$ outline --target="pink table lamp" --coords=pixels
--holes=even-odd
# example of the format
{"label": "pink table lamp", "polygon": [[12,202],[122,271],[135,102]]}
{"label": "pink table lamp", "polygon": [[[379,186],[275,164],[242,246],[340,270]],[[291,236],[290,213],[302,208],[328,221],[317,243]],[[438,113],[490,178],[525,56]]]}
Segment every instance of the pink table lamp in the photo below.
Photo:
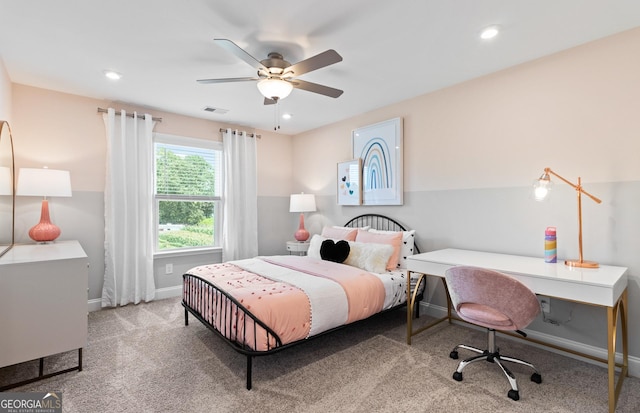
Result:
{"label": "pink table lamp", "polygon": [[50,219],[49,208],[47,197],[53,196],[58,197],[72,197],[69,171],[48,169],[46,167],[41,169],[33,168],[20,168],[18,178],[16,196],[40,196],[44,197],[41,208],[41,215],[40,222],[30,229],[29,234],[30,238],[37,242],[45,243],[53,241],[59,236],[61,232],[60,228],[53,224]]}
{"label": "pink table lamp", "polygon": [[297,241],[302,242],[306,241],[309,237],[309,233],[304,226],[304,212],[311,212],[316,211],[315,195],[311,194],[306,194],[302,193],[300,194],[292,194],[290,198],[290,212],[300,212],[299,227],[294,236]]}

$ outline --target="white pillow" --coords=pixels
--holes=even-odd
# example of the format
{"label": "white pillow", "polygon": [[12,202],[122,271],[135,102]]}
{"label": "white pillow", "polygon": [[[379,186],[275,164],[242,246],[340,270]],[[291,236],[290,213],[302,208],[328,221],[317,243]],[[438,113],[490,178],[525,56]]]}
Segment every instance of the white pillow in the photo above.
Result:
{"label": "white pillow", "polygon": [[329,238],[318,234],[314,234],[310,241],[309,247],[307,251],[307,256],[313,258],[322,259],[320,252],[322,242],[328,239],[332,239],[335,242],[340,241],[340,238]]}
{"label": "white pillow", "polygon": [[[406,258],[414,254],[414,248],[415,230],[408,231],[403,231],[402,242],[400,248],[400,254],[398,262],[398,268],[406,268]],[[388,231],[372,229],[369,229],[369,232],[376,233],[395,233],[399,231]]]}
{"label": "white pillow", "polygon": [[[394,251],[394,247],[388,244],[365,243],[349,241],[350,251],[349,255],[343,264],[354,266],[370,272],[378,273],[382,273],[386,272],[386,264]],[[315,234],[311,239],[307,254],[308,257],[322,259],[320,253],[322,242],[328,238]]]}
{"label": "white pillow", "polygon": [[[320,259],[320,247],[323,241],[327,239],[332,239],[336,242],[344,238],[332,238],[317,234],[315,234],[311,239],[309,248],[307,252],[307,256],[309,256]],[[360,229],[365,230],[370,230],[370,226],[358,227],[353,227],[335,226],[328,227],[322,227],[325,228],[332,228],[338,230],[347,230],[351,231]],[[314,238],[316,239],[314,243]]]}
{"label": "white pillow", "polygon": [[307,251],[307,256],[310,257],[314,258],[321,259],[320,253],[320,249],[323,241],[327,239],[329,239],[317,234],[314,234],[311,239],[308,250]]}
{"label": "white pillow", "polygon": [[387,263],[394,251],[394,246],[387,244],[365,243],[349,241],[350,251],[349,255],[343,263],[349,265],[354,266],[369,272],[378,273],[385,273]]}

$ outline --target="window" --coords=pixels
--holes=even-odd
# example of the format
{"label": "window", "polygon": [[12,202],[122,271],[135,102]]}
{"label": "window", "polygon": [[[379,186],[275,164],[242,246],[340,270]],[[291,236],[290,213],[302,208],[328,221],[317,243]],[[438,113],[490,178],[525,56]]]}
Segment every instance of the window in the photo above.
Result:
{"label": "window", "polygon": [[160,134],[154,134],[155,172],[155,201],[154,210],[156,222],[156,252],[175,250],[220,247],[221,212],[222,164],[222,144],[218,142]]}

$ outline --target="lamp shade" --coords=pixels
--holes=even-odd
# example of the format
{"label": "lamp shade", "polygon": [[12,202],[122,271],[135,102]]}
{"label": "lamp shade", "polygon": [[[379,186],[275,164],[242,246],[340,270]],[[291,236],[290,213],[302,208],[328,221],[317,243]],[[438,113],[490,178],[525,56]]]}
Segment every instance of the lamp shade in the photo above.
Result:
{"label": "lamp shade", "polygon": [[292,194],[290,198],[290,212],[311,212],[316,211],[316,207],[315,196],[312,194],[306,194],[303,193],[299,194]]}
{"label": "lamp shade", "polygon": [[16,195],[21,196],[68,197],[72,196],[69,171],[44,168],[20,168],[19,171]]}
{"label": "lamp shade", "polygon": [[284,80],[273,78],[268,78],[262,80],[257,83],[257,87],[263,96],[269,99],[284,99],[292,92],[293,86],[291,83]]}
{"label": "lamp shade", "polygon": [[8,167],[4,167],[0,166],[0,195],[12,195],[12,188],[11,169]]}

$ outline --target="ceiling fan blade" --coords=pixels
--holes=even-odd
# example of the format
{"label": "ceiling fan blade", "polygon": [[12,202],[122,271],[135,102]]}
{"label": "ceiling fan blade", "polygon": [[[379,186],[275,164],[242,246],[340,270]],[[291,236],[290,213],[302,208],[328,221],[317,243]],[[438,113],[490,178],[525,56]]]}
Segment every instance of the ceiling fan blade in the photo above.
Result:
{"label": "ceiling fan blade", "polygon": [[339,62],[343,60],[341,56],[334,50],[331,49],[297,63],[285,69],[285,73],[291,73],[296,77],[301,75]]}
{"label": "ceiling fan blade", "polygon": [[261,80],[258,78],[245,77],[241,78],[230,78],[208,79],[198,79],[197,82],[202,84],[221,83],[235,82],[250,81],[256,81]]}
{"label": "ceiling fan blade", "polygon": [[265,97],[264,101],[264,105],[272,105],[277,103],[276,100],[268,98]]}
{"label": "ceiling fan blade", "polygon": [[290,81],[293,85],[296,88],[320,94],[334,98],[337,98],[343,94],[343,91],[341,90],[318,84],[297,79]]}
{"label": "ceiling fan blade", "polygon": [[263,64],[237,45],[233,41],[226,39],[214,39],[215,42],[220,46],[245,62],[257,70],[269,71]]}

